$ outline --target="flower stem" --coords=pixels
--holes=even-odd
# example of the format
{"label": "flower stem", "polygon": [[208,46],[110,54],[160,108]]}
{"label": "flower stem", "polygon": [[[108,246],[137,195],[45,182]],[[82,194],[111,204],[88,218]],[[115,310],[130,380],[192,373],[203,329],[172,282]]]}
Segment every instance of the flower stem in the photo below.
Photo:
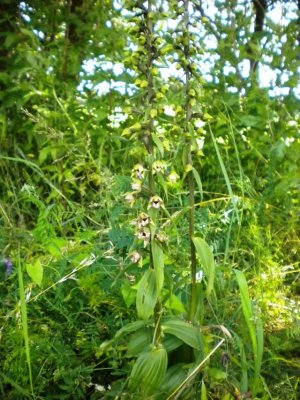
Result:
{"label": "flower stem", "polygon": [[190,101],[190,81],[191,77],[190,58],[190,43],[189,26],[190,22],[189,13],[189,0],[184,0],[184,52],[185,62],[184,66],[185,72],[185,132],[187,144],[187,164],[189,168],[188,177],[189,205],[189,229],[190,251],[191,273],[190,299],[189,310],[189,318],[191,321],[194,319],[196,307],[196,252],[193,240],[195,229],[195,194],[194,189],[193,164],[191,146],[190,128],[191,126],[191,115],[192,113]]}

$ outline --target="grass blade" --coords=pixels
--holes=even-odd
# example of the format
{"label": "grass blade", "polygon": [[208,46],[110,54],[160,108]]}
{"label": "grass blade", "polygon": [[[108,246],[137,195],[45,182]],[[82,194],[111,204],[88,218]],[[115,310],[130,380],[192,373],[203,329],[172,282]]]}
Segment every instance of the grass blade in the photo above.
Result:
{"label": "grass blade", "polygon": [[219,149],[217,142],[211,128],[209,124],[208,125],[209,129],[218,159],[222,172],[224,177],[228,192],[230,196],[232,204],[237,216],[238,221],[240,222],[239,212],[236,206],[235,201],[235,197],[233,193],[231,184],[226,168]]}
{"label": "grass blade", "polygon": [[240,295],[244,317],[246,321],[247,326],[251,341],[253,353],[254,361],[254,389],[257,385],[262,363],[263,349],[263,328],[260,319],[256,316],[256,322],[253,312],[246,279],[244,273],[238,270],[234,270],[236,275],[237,280],[240,292]]}
{"label": "grass blade", "polygon": [[21,262],[20,260],[20,256],[19,255],[18,264],[18,271],[19,291],[21,311],[22,328],[25,346],[26,359],[27,361],[29,373],[29,378],[32,395],[34,396],[32,373],[30,353],[30,351],[28,329],[27,310],[25,298],[23,278]]}

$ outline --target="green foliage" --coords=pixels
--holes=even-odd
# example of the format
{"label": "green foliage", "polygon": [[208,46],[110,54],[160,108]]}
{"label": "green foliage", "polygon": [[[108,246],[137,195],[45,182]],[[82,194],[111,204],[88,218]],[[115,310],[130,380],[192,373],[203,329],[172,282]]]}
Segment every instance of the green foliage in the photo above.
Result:
{"label": "green foliage", "polygon": [[[213,2],[216,8],[213,18],[207,11],[208,2],[189,1],[141,2],[137,0],[110,1],[54,0],[50,2],[6,1],[1,5],[0,38],[0,200],[0,397],[4,399],[98,399],[108,398],[164,400],[270,398],[299,398],[299,192],[300,184],[299,91],[297,75],[296,2],[282,4],[283,13],[290,11],[279,24],[267,12],[277,5],[269,3],[262,33],[254,32],[255,9],[250,2]],[[274,82],[267,87],[254,67],[246,77],[245,64],[256,64],[274,72]]]}

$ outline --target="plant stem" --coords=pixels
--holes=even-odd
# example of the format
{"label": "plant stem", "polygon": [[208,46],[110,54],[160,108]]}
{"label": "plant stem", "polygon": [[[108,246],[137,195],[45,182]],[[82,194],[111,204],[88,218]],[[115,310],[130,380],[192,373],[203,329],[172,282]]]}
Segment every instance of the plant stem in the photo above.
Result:
{"label": "plant stem", "polygon": [[[151,134],[154,128],[154,119],[151,115],[150,111],[152,107],[154,96],[153,80],[152,69],[154,57],[153,50],[153,22],[150,14],[152,11],[152,0],[148,0],[147,6],[146,19],[146,38],[147,60],[146,70],[147,88],[147,107],[149,112],[148,117],[148,124],[149,130],[148,134],[146,138],[146,144],[147,150],[149,154],[149,168],[148,179],[150,196],[153,196],[155,193],[155,185],[152,167],[154,152],[153,146],[153,142]],[[159,300],[158,300],[155,306],[154,311],[155,329],[153,341],[154,343],[158,343],[161,335],[161,330],[159,321],[161,314],[161,304]],[[152,247],[151,243],[153,238],[151,233],[150,244],[150,268],[154,269],[153,256],[152,251]]]}
{"label": "plant stem", "polygon": [[185,70],[185,131],[187,143],[187,164],[190,169],[188,173],[189,208],[189,229],[190,251],[191,273],[190,301],[189,314],[189,319],[193,320],[195,315],[196,305],[196,252],[193,240],[195,228],[194,229],[195,213],[195,196],[194,189],[193,164],[191,146],[191,141],[189,128],[190,128],[191,113],[190,96],[190,80],[191,76],[190,67],[190,48],[189,25],[189,0],[184,0],[184,48],[185,64],[184,68]]}
{"label": "plant stem", "polygon": [[[152,67],[153,63],[153,51],[152,42],[153,26],[153,22],[149,15],[152,11],[152,1],[148,0],[146,18],[146,37],[147,59],[146,75],[147,83],[147,104],[148,110],[151,110],[153,99],[154,92],[153,85]],[[146,145],[149,155],[149,175],[148,173],[149,187],[150,195],[154,195],[155,190],[154,185],[154,181],[152,168],[153,158],[153,143],[151,135],[154,127],[154,121],[149,112],[149,131],[147,137],[147,141]]]}

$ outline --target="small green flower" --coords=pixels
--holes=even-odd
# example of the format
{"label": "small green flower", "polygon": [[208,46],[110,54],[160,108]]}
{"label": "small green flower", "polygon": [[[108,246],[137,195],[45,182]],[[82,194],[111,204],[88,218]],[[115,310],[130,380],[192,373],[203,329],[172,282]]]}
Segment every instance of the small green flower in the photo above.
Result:
{"label": "small green flower", "polygon": [[142,164],[137,164],[133,167],[131,176],[136,179],[141,180],[144,178],[145,172],[146,171]]}
{"label": "small green flower", "polygon": [[165,232],[161,232],[163,231],[159,232],[155,235],[155,239],[159,242],[161,243],[165,243],[168,242],[168,237]]}
{"label": "small green flower", "polygon": [[165,171],[167,167],[165,163],[161,161],[155,161],[152,166],[152,169],[154,174],[158,173],[163,172]]}
{"label": "small green flower", "polygon": [[129,192],[128,192],[124,194],[124,198],[127,203],[129,203],[129,204],[131,208],[134,203],[135,199],[133,193]]}
{"label": "small green flower", "polygon": [[152,197],[151,197],[149,202],[148,209],[150,208],[159,209],[163,206],[163,200],[158,196],[154,196]]}
{"label": "small green flower", "polygon": [[137,251],[133,251],[135,252],[132,252],[129,256],[131,262],[135,264],[139,262],[141,258],[141,256]]}
{"label": "small green flower", "polygon": [[138,218],[134,220],[129,224],[136,226],[140,229],[144,228],[145,226],[149,225],[150,221],[150,217],[146,214],[145,213],[141,213],[138,217]]}
{"label": "small green flower", "polygon": [[148,215],[144,213],[141,213],[138,218],[137,221],[137,225],[139,228],[144,227],[148,225],[149,225],[150,221],[150,219]]}
{"label": "small green flower", "polygon": [[172,184],[176,183],[179,178],[179,175],[175,172],[174,171],[170,173],[167,177],[168,182]]}
{"label": "small green flower", "polygon": [[149,243],[151,234],[150,235],[150,230],[145,228],[146,229],[140,230],[140,231],[136,233],[136,237],[140,240],[142,240],[144,242],[144,246],[145,246]]}
{"label": "small green flower", "polygon": [[131,185],[132,190],[137,191],[135,192],[140,192],[142,187],[141,184],[141,182],[137,180],[134,180]]}

